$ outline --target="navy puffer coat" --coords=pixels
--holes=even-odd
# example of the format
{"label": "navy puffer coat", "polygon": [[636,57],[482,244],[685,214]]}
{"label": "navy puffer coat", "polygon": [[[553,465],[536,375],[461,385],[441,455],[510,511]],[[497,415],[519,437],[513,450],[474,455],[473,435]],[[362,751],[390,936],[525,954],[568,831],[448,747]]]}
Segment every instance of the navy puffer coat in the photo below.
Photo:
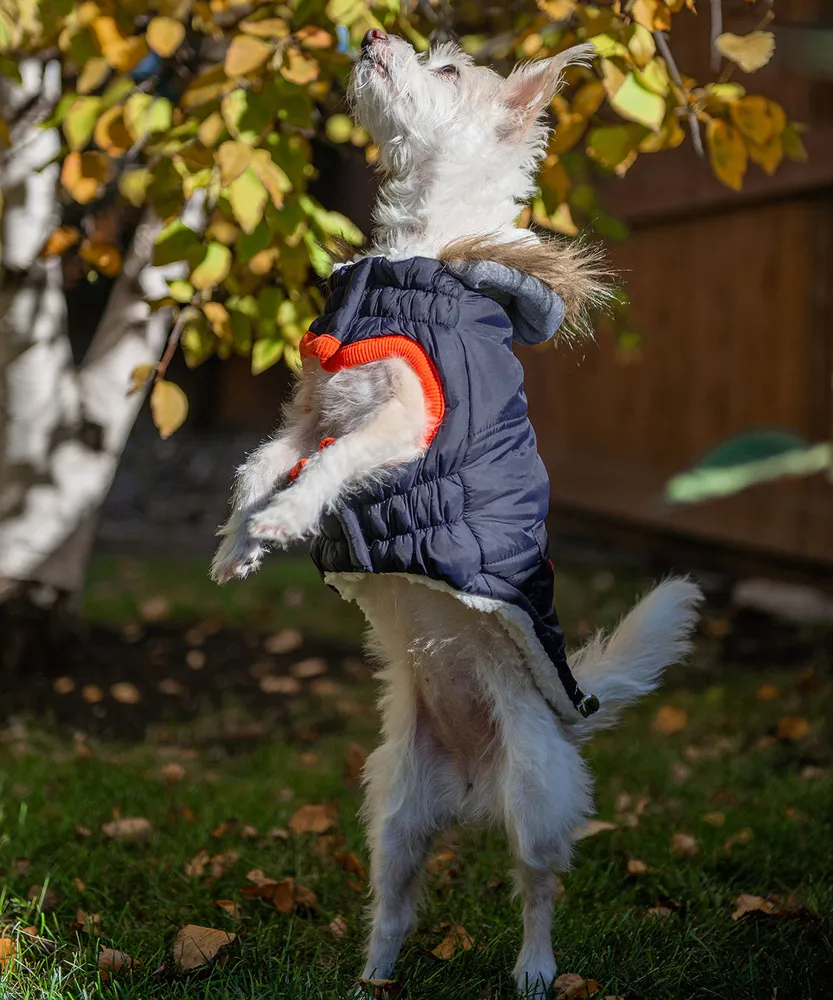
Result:
{"label": "navy puffer coat", "polygon": [[522,608],[531,618],[536,635],[552,661],[569,698],[580,711],[583,697],[567,665],[564,638],[553,605],[553,572],[549,557],[545,520],[549,505],[549,481],[528,416],[522,367],[512,351],[513,323],[510,304],[476,289],[435,259],[419,258],[393,262],[375,256],[335,271],[325,309],[303,341],[302,353],[317,357],[329,371],[395,355],[406,359],[421,379],[431,420],[427,449],[420,459],[401,465],[390,478],[342,501],[336,511],[325,516],[320,534],[312,541],[312,557],[322,574],[351,572],[415,574],[440,581],[465,594],[501,600]]}

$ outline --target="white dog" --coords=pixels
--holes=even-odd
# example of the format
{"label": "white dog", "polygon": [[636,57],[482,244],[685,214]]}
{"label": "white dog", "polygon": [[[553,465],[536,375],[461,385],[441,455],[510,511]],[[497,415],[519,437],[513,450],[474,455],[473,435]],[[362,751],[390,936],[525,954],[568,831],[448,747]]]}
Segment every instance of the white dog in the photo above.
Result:
{"label": "white dog", "polygon": [[350,83],[355,114],[378,146],[383,182],[376,208],[377,230],[369,254],[336,270],[326,313],[302,343],[303,372],[279,433],[253,453],[238,473],[231,514],[211,571],[218,583],[245,576],[259,565],[267,545],[312,538],[314,558],[330,584],[361,606],[382,668],[383,743],[367,760],[365,812],[370,842],[373,919],[363,979],[387,978],[416,916],[421,871],[432,836],[453,822],[493,822],[504,825],[515,860],[517,885],[523,900],[524,940],[514,973],[519,990],[543,998],[556,974],[551,935],[554,872],[569,866],[573,833],[591,810],[590,779],[577,747],[595,728],[613,725],[623,707],[655,686],[663,669],[687,653],[700,590],[684,580],[666,581],[641,602],[607,639],[600,636],[567,658],[554,612],[545,530],[546,479],[528,422],[519,365],[509,348],[512,338],[528,344],[551,336],[562,321],[574,331],[586,326],[586,306],[604,294],[596,257],[575,244],[545,243],[514,223],[531,192],[548,133],[541,120],[569,64],[586,64],[593,51],[586,45],[521,68],[504,79],[448,44],[420,56],[401,39],[369,31]]}

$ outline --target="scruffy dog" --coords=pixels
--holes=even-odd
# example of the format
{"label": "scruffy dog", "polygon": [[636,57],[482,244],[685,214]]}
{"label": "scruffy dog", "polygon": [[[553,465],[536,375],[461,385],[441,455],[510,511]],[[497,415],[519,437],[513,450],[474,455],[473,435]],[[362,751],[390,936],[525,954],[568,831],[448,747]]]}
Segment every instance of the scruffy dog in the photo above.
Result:
{"label": "scruffy dog", "polygon": [[549,486],[527,415],[521,368],[510,345],[547,340],[561,326],[574,332],[586,327],[586,307],[605,293],[596,256],[577,244],[545,242],[515,224],[547,142],[542,118],[569,64],[587,64],[593,50],[584,45],[520,68],[504,79],[448,43],[420,56],[403,40],[373,29],[366,37],[349,87],[355,114],[377,143],[383,179],[375,214],[378,227],[369,253],[335,270],[325,312],[302,341],[303,372],[278,434],[255,451],[238,471],[231,512],[211,573],[220,584],[257,569],[267,546],[312,538],[312,554],[326,581],[360,606],[370,625],[375,652],[381,661],[383,742],[367,761],[365,814],[370,844],[373,921],[363,978],[387,978],[415,918],[421,871],[432,836],[453,822],[496,822],[506,828],[523,905],[524,939],[514,972],[519,991],[543,998],[556,974],[551,937],[554,872],[568,867],[573,833],[591,810],[590,780],[577,746],[596,728],[613,725],[624,706],[655,687],[664,667],[686,655],[700,592],[686,580],[667,580],[641,601],[609,637],[599,636],[568,656],[552,603],[552,573],[544,524]]}

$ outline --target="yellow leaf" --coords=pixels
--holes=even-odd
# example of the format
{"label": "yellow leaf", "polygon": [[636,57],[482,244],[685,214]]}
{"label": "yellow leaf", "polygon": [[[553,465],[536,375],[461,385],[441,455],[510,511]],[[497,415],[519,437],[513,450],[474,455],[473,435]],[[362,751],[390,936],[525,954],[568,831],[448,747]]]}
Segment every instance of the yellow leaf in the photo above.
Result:
{"label": "yellow leaf", "polygon": [[663,98],[641,86],[634,74],[629,72],[614,95],[610,99],[610,104],[621,116],[649,128],[653,131],[657,131],[665,118],[666,110],[666,103]]}
{"label": "yellow leaf", "polygon": [[289,36],[289,27],[285,20],[278,18],[267,18],[258,20],[244,20],[239,27],[244,33],[258,37],[281,39]]}
{"label": "yellow leaf", "polygon": [[147,27],[146,36],[150,48],[159,55],[166,59],[175,53],[182,43],[185,37],[185,27],[181,22],[170,17],[160,16],[152,18]]}
{"label": "yellow leaf", "polygon": [[183,325],[181,337],[181,343],[186,363],[191,369],[197,367],[213,355],[216,347],[216,339],[213,333],[209,330],[204,316],[195,311]]}
{"label": "yellow leaf", "polygon": [[812,730],[812,726],[806,718],[797,716],[783,716],[778,720],[777,729],[777,736],[779,740],[790,742],[796,742],[807,736]]}
{"label": "yellow leaf", "polygon": [[631,26],[631,32],[627,47],[637,66],[643,68],[654,58],[656,47],[651,31],[637,22]]}
{"label": "yellow leaf", "polygon": [[606,94],[605,84],[598,80],[593,80],[580,87],[576,93],[571,106],[572,113],[587,119],[596,112],[604,101]]}
{"label": "yellow leaf", "polygon": [[15,943],[11,938],[4,936],[0,936],[0,974],[6,969],[11,968],[14,962],[16,951]]}
{"label": "yellow leaf", "polygon": [[217,242],[210,242],[205,248],[202,258],[192,271],[189,279],[195,288],[202,290],[218,286],[227,277],[232,263],[232,256],[229,248]]}
{"label": "yellow leaf", "polygon": [[281,167],[274,162],[267,150],[261,149],[254,151],[253,169],[260,182],[266,190],[276,208],[282,207],[284,193],[290,190],[292,186],[288,177]]}
{"label": "yellow leaf", "polygon": [[334,114],[329,117],[325,124],[325,133],[330,140],[335,143],[343,143],[349,141],[353,132],[354,126],[352,121],[346,114]]}
{"label": "yellow leaf", "polygon": [[617,64],[607,59],[603,59],[601,64],[603,80],[603,84],[609,98],[613,97],[624,82],[626,74]]}
{"label": "yellow leaf", "polygon": [[228,198],[234,215],[245,233],[251,234],[261,220],[268,195],[266,190],[253,169],[247,167],[228,187]]}
{"label": "yellow leaf", "polygon": [[55,230],[48,239],[41,252],[40,256],[44,258],[61,254],[77,243],[80,237],[80,233],[77,228],[70,226],[64,226]]}
{"label": "yellow leaf", "polygon": [[785,112],[781,106],[774,101],[768,100],[766,102],[768,113],[772,122],[772,131],[773,135],[780,135],[784,130],[787,124]]}
{"label": "yellow leaf", "polygon": [[733,126],[720,119],[713,119],[708,124],[706,131],[707,144],[709,148],[710,161],[715,174],[724,184],[736,191],[741,190],[743,178],[747,168],[747,148],[739,131]]}
{"label": "yellow leaf", "polygon": [[281,74],[287,81],[301,86],[317,79],[320,67],[315,59],[307,58],[298,49],[289,49],[287,55],[287,64],[281,67]]}
{"label": "yellow leaf", "polygon": [[214,333],[218,338],[226,340],[232,340],[232,334],[228,311],[221,303],[215,302],[208,302],[203,304],[202,309]]}
{"label": "yellow leaf", "polygon": [[174,383],[164,380],[159,380],[155,384],[151,393],[150,402],[152,417],[162,439],[170,437],[183,423],[188,413],[188,401],[186,395],[179,386]]}
{"label": "yellow leaf", "polygon": [[237,35],[232,41],[226,54],[224,65],[225,74],[229,77],[238,77],[253,73],[261,68],[271,56],[273,52],[273,46],[257,38],[247,35]]}
{"label": "yellow leaf", "polygon": [[130,373],[130,385],[126,395],[132,395],[144,389],[156,370],[156,365],[139,365]]}
{"label": "yellow leaf", "polygon": [[569,206],[566,202],[559,205],[556,211],[551,217],[551,223],[552,227],[555,231],[567,235],[574,236],[578,234],[578,228],[573,219]]}
{"label": "yellow leaf", "polygon": [[215,146],[221,137],[226,127],[220,112],[212,112],[200,125],[196,134],[205,147],[211,148]]}
{"label": "yellow leaf", "polygon": [[537,6],[554,21],[560,21],[567,20],[575,10],[577,6],[576,0],[537,0]]}
{"label": "yellow leaf", "polygon": [[249,167],[252,161],[252,147],[243,142],[235,141],[226,141],[217,149],[216,161],[221,173],[221,183],[223,187],[227,187]]}
{"label": "yellow leaf", "polygon": [[133,141],[126,127],[123,116],[123,108],[119,104],[102,114],[95,126],[94,138],[97,145],[111,157],[121,157],[132,147]]}
{"label": "yellow leaf", "polygon": [[119,192],[133,207],[138,207],[144,203],[147,190],[152,178],[150,170],[146,168],[139,168],[124,171],[120,176],[118,182]]}
{"label": "yellow leaf", "polygon": [[569,191],[572,185],[569,176],[561,163],[555,158],[551,164],[548,159],[542,171],[539,180],[542,187],[552,191],[556,203],[560,204],[565,202]]}
{"label": "yellow leaf", "polygon": [[92,137],[101,107],[101,99],[94,97],[82,97],[73,102],[66,113],[62,123],[62,128],[70,150],[79,151],[85,148]]}
{"label": "yellow leaf", "polygon": [[253,344],[251,360],[251,370],[253,375],[259,374],[271,367],[282,357],[285,346],[283,339],[274,338],[259,339]]}
{"label": "yellow leaf", "polygon": [[108,277],[114,277],[121,271],[123,258],[120,249],[112,244],[100,243],[94,243],[89,240],[84,240],[80,248],[80,257]]}
{"label": "yellow leaf", "polygon": [[96,89],[105,81],[111,70],[110,65],[103,56],[94,56],[86,61],[77,79],[76,88],[80,94],[87,94]]}
{"label": "yellow leaf", "polygon": [[312,25],[308,25],[301,28],[295,33],[295,37],[300,44],[309,49],[324,49],[332,47],[333,42],[333,38],[331,34],[322,28]]}
{"label": "yellow leaf", "polygon": [[775,49],[775,37],[772,32],[764,31],[755,31],[742,36],[731,33],[724,33],[718,36],[715,42],[715,47],[720,54],[736,64],[746,73],[751,73],[760,69],[770,61]]}
{"label": "yellow leaf", "polygon": [[671,849],[673,853],[681,857],[694,857],[699,853],[700,849],[698,841],[692,835],[681,832],[673,833]]}
{"label": "yellow leaf", "polygon": [[233,81],[229,80],[222,66],[216,65],[198,74],[187,87],[180,101],[181,106],[184,110],[189,111],[215,100],[234,87]]}
{"label": "yellow leaf", "polygon": [[773,131],[773,121],[769,114],[768,103],[765,98],[758,96],[747,96],[730,105],[730,116],[732,120],[745,137],[755,144],[762,145],[767,142]]}
{"label": "yellow leaf", "polygon": [[92,22],[91,27],[96,36],[103,55],[109,64],[119,73],[127,73],[146,57],[150,49],[144,36],[123,36],[115,19],[108,16],[98,16]]}
{"label": "yellow leaf", "polygon": [[76,151],[68,154],[63,163],[61,173],[61,183],[75,201],[81,204],[88,204],[98,196],[109,176],[109,163],[104,154],[96,152],[80,153]]}
{"label": "yellow leaf", "polygon": [[561,155],[573,147],[581,138],[587,126],[587,119],[577,114],[569,114],[558,121],[550,149],[557,155]]}
{"label": "yellow leaf", "polygon": [[789,159],[799,162],[805,162],[807,159],[807,152],[800,138],[798,129],[795,123],[790,123],[784,129],[782,135],[782,141],[784,152]]}
{"label": "yellow leaf", "polygon": [[671,25],[670,11],[662,0],[635,0],[630,9],[630,13],[634,21],[649,31],[667,31]]}
{"label": "yellow leaf", "polygon": [[196,925],[186,925],[180,929],[174,942],[173,951],[175,962],[180,971],[187,971],[202,967],[212,960],[221,949],[234,941],[237,935],[228,932]]}
{"label": "yellow leaf", "polygon": [[587,154],[603,166],[624,172],[633,160],[636,148],[645,135],[644,130],[633,125],[613,125],[595,128],[590,131],[587,142]]}

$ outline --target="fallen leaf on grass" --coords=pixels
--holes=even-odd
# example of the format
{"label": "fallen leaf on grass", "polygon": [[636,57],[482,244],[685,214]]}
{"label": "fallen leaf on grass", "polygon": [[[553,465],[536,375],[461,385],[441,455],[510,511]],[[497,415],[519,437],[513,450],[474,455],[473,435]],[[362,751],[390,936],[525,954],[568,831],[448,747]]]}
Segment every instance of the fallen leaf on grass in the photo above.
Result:
{"label": "fallen leaf on grass", "polygon": [[157,622],[165,620],[170,615],[170,602],[163,596],[154,596],[141,601],[138,607],[138,612],[142,620],[146,622]]}
{"label": "fallen leaf on grass", "polygon": [[672,916],[674,912],[671,908],[661,905],[649,908],[646,912],[647,915],[664,918],[667,918]]}
{"label": "fallen leaf on grass", "polygon": [[98,968],[116,974],[137,967],[141,964],[139,960],[132,958],[128,953],[118,950],[107,948],[102,948],[98,957]]}
{"label": "fallen leaf on grass", "polygon": [[590,979],[586,979],[576,974],[565,973],[558,976],[552,984],[552,994],[553,1000],[584,1000],[584,998],[591,997],[598,993],[600,987],[597,981]]}
{"label": "fallen leaf on grass", "polygon": [[239,903],[233,900],[222,899],[212,901],[210,905],[214,908],[220,910],[236,920],[242,919],[242,908]]}
{"label": "fallen leaf on grass", "polygon": [[204,874],[207,866],[211,859],[211,854],[202,848],[185,866],[185,874],[189,877],[195,878],[200,877]]}
{"label": "fallen leaf on grass", "polygon": [[664,705],[655,714],[652,724],[652,728],[657,732],[664,735],[669,735],[677,733],[683,730],[688,724],[688,716],[686,711],[670,705]]}
{"label": "fallen leaf on grass", "polygon": [[290,667],[290,671],[293,676],[300,679],[310,679],[321,675],[327,672],[328,668],[327,660],[321,658],[309,658],[297,662]]}
{"label": "fallen leaf on grass", "polygon": [[365,869],[362,863],[354,853],[346,850],[341,850],[334,853],[333,857],[344,871],[356,875],[359,880],[363,882],[366,876]]}
{"label": "fallen leaf on grass", "polygon": [[236,937],[234,933],[196,925],[184,925],[179,931],[174,942],[173,951],[175,961],[180,971],[189,971],[200,967],[211,961],[221,949],[234,941]]}
{"label": "fallen leaf on grass", "polygon": [[349,932],[348,926],[344,917],[338,914],[329,924],[328,929],[335,937],[340,939],[348,936]]}
{"label": "fallen leaf on grass", "polygon": [[704,814],[703,819],[707,824],[717,827],[725,825],[725,814],[720,811],[711,811]]}
{"label": "fallen leaf on grass", "polygon": [[770,917],[779,919],[792,918],[815,919],[815,914],[797,902],[794,896],[790,895],[785,897],[773,896],[767,898],[745,893],[738,896],[734,901],[736,908],[732,915],[732,920],[736,921],[746,916],[753,918]]}
{"label": "fallen leaf on grass", "polygon": [[305,751],[299,755],[299,765],[307,767],[312,766],[318,762],[319,758],[318,754],[310,751]]}
{"label": "fallen leaf on grass", "polygon": [[135,685],[129,682],[117,682],[111,686],[110,693],[114,700],[122,704],[131,705],[139,704],[142,699],[141,693]]}
{"label": "fallen leaf on grass", "polygon": [[759,687],[756,693],[756,699],[763,702],[773,701],[777,699],[779,695],[779,690],[774,684],[766,683]]}
{"label": "fallen leaf on grass", "polygon": [[700,853],[699,843],[692,835],[680,832],[673,834],[671,848],[673,853],[681,857],[693,857]]}
{"label": "fallen leaf on grass", "polygon": [[12,860],[10,873],[12,877],[19,877],[28,874],[32,863],[28,857],[19,857]]}
{"label": "fallen leaf on grass", "polygon": [[344,775],[345,780],[349,783],[356,783],[360,779],[362,771],[366,761],[368,753],[365,747],[358,743],[353,742],[349,745],[345,762]]}
{"label": "fallen leaf on grass", "polygon": [[40,909],[44,912],[49,912],[57,908],[59,901],[57,894],[53,890],[40,885],[36,884],[29,887],[26,896],[28,902],[37,902]]}
{"label": "fallen leaf on grass", "polygon": [[778,739],[787,742],[795,742],[800,740],[807,736],[812,730],[812,726],[806,718],[794,716],[783,716],[778,721],[776,734]]}
{"label": "fallen leaf on grass", "polygon": [[73,879],[73,883],[76,889],[81,893],[86,892],[86,885],[82,879],[75,877]]}
{"label": "fallen leaf on grass", "polygon": [[264,642],[264,649],[271,654],[278,655],[290,653],[298,649],[303,643],[303,635],[296,629],[290,628],[286,628],[274,635],[268,637]]}
{"label": "fallen leaf on grass", "polygon": [[627,875],[635,875],[649,873],[651,870],[645,862],[635,858],[630,858],[627,862]]}
{"label": "fallen leaf on grass", "polygon": [[293,814],[288,823],[288,827],[293,834],[298,835],[309,833],[323,834],[332,827],[337,819],[338,811],[336,803],[327,803],[325,804],[309,804],[302,806]]}
{"label": "fallen leaf on grass", "polygon": [[403,990],[403,984],[398,981],[386,979],[376,979],[366,980],[362,979],[361,983],[369,992],[370,997],[374,1000],[394,1000],[399,997]]}
{"label": "fallen leaf on grass", "polygon": [[438,959],[450,960],[459,948],[468,952],[474,946],[474,940],[462,926],[457,925],[443,924],[442,928],[446,931],[446,935],[440,943],[431,951]]}
{"label": "fallen leaf on grass", "polygon": [[75,921],[71,921],[67,924],[70,930],[81,931],[90,935],[101,933],[101,918],[99,914],[89,914],[79,908],[76,913]]}
{"label": "fallen leaf on grass", "polygon": [[10,938],[4,936],[0,936],[0,972],[12,966],[16,952],[15,942]]}
{"label": "fallen leaf on grass", "polygon": [[296,678],[289,676],[282,676],[266,675],[260,679],[259,684],[260,688],[264,693],[273,694],[294,695],[299,693],[301,689],[300,683]]}
{"label": "fallen leaf on grass", "polygon": [[105,836],[111,839],[139,840],[149,838],[152,833],[152,825],[146,818],[138,817],[115,819],[102,825],[101,829]]}
{"label": "fallen leaf on grass", "polygon": [[753,838],[754,834],[752,829],[747,827],[742,829],[729,837],[724,843],[723,848],[725,852],[730,853],[735,846],[749,843]]}
{"label": "fallen leaf on grass", "polygon": [[615,830],[618,828],[616,824],[606,821],[590,819],[584,825],[573,832],[572,839],[575,842],[591,837],[603,832]]}
{"label": "fallen leaf on grass", "polygon": [[294,878],[288,877],[277,883],[269,898],[276,909],[280,912],[286,914],[311,910],[317,908],[318,902],[316,894],[311,890],[297,882]]}
{"label": "fallen leaf on grass", "polygon": [[184,767],[179,763],[171,762],[164,765],[161,769],[161,774],[167,784],[176,784],[182,781],[186,773]]}

